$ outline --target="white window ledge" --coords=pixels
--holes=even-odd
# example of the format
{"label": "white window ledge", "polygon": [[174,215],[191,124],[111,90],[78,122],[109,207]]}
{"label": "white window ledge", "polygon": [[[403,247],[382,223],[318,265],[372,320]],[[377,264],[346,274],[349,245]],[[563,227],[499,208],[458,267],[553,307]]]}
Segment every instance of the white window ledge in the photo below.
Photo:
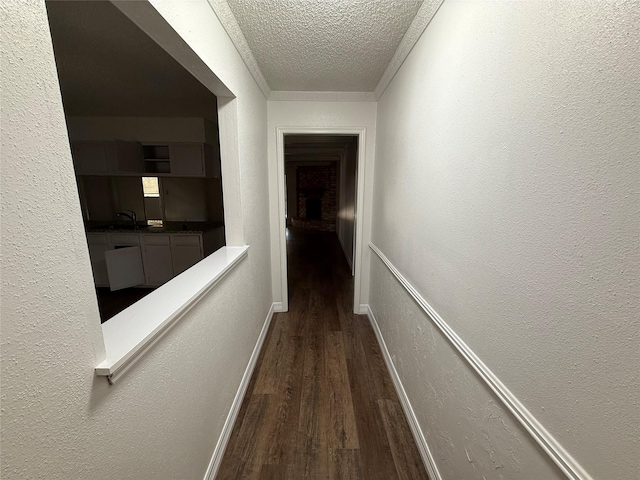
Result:
{"label": "white window ledge", "polygon": [[243,258],[247,256],[248,246],[235,246],[221,248],[167,283],[163,285],[123,311],[102,324],[103,336],[107,358],[94,368],[97,376],[106,376],[111,383],[121,374],[174,324],[187,312],[222,278]]}

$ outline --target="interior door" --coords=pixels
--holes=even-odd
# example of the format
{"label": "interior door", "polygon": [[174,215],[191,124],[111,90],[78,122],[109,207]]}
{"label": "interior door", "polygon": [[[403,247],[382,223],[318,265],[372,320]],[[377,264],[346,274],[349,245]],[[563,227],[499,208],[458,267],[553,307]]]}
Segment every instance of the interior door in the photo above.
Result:
{"label": "interior door", "polygon": [[109,250],[104,253],[109,281],[110,290],[114,291],[143,284],[145,283],[145,278],[141,250],[140,246],[134,246],[130,247],[123,247]]}

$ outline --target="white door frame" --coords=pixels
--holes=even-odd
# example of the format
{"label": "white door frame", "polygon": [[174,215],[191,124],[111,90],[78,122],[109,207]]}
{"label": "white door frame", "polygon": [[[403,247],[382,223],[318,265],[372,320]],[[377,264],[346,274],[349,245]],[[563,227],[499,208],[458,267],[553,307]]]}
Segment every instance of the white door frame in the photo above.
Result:
{"label": "white door frame", "polygon": [[280,252],[280,263],[282,298],[282,311],[288,311],[288,279],[286,241],[285,194],[284,136],[289,134],[351,135],[358,136],[358,145],[356,179],[357,183],[356,188],[355,234],[354,243],[355,247],[354,266],[354,296],[353,313],[360,313],[359,309],[361,296],[363,240],[363,227],[362,223],[364,202],[364,182],[366,127],[328,127],[324,128],[278,127],[276,141],[277,161],[278,219],[278,232]]}

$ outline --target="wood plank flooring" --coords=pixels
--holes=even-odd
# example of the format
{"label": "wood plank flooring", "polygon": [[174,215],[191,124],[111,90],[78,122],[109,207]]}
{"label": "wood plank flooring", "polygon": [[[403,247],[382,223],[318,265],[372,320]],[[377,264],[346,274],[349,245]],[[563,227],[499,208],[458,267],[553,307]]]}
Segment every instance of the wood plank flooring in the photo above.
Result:
{"label": "wood plank flooring", "polygon": [[382,357],[377,341],[366,316],[352,314],[353,280],[334,233],[289,229],[288,244],[290,311],[275,314],[216,479],[363,479],[367,480],[420,479],[428,478]]}

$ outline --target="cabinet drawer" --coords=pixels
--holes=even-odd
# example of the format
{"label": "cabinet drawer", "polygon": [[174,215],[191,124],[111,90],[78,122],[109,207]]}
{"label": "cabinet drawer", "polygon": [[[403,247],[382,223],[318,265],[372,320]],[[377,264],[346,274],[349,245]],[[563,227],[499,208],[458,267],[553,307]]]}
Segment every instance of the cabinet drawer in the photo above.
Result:
{"label": "cabinet drawer", "polygon": [[105,234],[94,234],[91,233],[87,234],[87,243],[90,245],[107,245],[107,235]]}
{"label": "cabinet drawer", "polygon": [[109,237],[111,244],[118,245],[139,245],[140,243],[139,234],[114,233],[109,235]]}
{"label": "cabinet drawer", "polygon": [[145,245],[170,245],[170,235],[151,234],[151,235],[143,235],[143,241]]}
{"label": "cabinet drawer", "polygon": [[201,245],[201,236],[195,234],[191,235],[187,234],[178,234],[172,236],[172,245],[180,246],[197,245]]}

